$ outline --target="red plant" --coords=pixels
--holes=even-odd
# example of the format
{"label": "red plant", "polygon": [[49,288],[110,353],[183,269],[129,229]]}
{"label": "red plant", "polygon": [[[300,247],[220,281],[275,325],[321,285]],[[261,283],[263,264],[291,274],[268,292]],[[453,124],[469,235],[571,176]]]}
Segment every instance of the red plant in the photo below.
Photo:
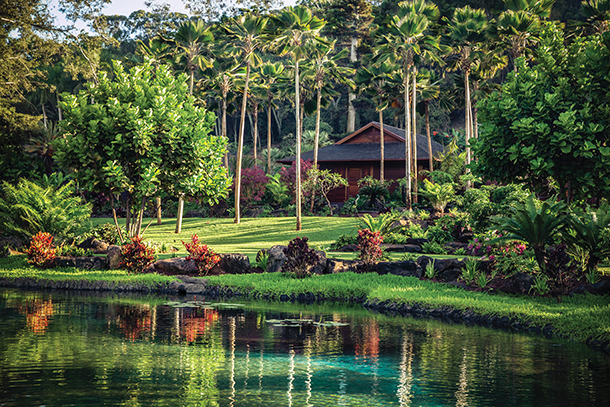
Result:
{"label": "red plant", "polygon": [[372,232],[368,229],[363,229],[358,231],[358,238],[357,236],[358,248],[360,251],[359,257],[365,264],[367,268],[379,260],[384,255],[380,245],[384,241],[379,231],[375,232]]}
{"label": "red plant", "polygon": [[50,233],[42,232],[41,231],[32,237],[31,243],[27,253],[29,263],[39,268],[48,268],[53,266],[56,258],[56,250],[52,245],[53,238]]}
{"label": "red plant", "polygon": [[200,274],[201,275],[207,275],[212,268],[217,265],[221,258],[218,254],[209,249],[207,245],[203,244],[200,244],[198,236],[194,233],[191,238],[191,243],[182,241],[182,242],[189,254],[189,256],[185,259],[195,261]]}
{"label": "red plant", "polygon": [[148,247],[142,243],[142,239],[140,236],[131,237],[131,243],[125,244],[122,248],[121,255],[123,259],[119,264],[119,267],[126,268],[129,272],[138,273],[142,273],[148,266],[154,262],[155,258],[154,250]]}
{"label": "red plant", "polygon": [[[296,186],[296,161],[294,161],[289,169],[285,167],[280,169],[280,181],[288,187],[290,193],[294,194]],[[306,160],[301,159],[301,181],[305,180],[307,173],[309,169],[313,168],[313,164],[311,160],[304,161]]]}
{"label": "red plant", "polygon": [[266,186],[269,180],[264,171],[259,166],[254,166],[254,167],[242,169],[242,174],[240,200],[243,205],[250,206],[254,202],[261,201],[266,189]]}

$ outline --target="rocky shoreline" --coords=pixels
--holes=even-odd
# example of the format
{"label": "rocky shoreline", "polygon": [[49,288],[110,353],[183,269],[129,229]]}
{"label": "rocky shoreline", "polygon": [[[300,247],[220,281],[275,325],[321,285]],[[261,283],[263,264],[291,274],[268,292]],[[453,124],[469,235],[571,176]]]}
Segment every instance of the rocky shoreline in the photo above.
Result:
{"label": "rocky shoreline", "polygon": [[[322,293],[278,294],[270,294],[244,291],[222,286],[210,285],[207,279],[176,275],[176,280],[166,284],[159,284],[155,286],[140,284],[98,281],[74,280],[57,281],[28,278],[0,278],[0,287],[17,288],[27,290],[69,290],[122,293],[159,294],[182,296],[197,295],[214,298],[227,298],[236,297],[260,300],[309,303],[329,301],[361,304],[363,308],[372,311],[394,316],[437,319],[445,322],[460,323],[470,326],[480,326],[504,330],[519,333],[527,333],[537,335],[543,335],[548,338],[556,337],[565,338],[550,324],[539,326],[513,318],[478,313],[473,310],[462,310],[446,306],[434,308],[419,304],[407,304],[388,301],[380,301],[363,297],[344,297],[326,296]],[[589,338],[585,341],[589,347],[610,354],[610,341],[602,341]]]}

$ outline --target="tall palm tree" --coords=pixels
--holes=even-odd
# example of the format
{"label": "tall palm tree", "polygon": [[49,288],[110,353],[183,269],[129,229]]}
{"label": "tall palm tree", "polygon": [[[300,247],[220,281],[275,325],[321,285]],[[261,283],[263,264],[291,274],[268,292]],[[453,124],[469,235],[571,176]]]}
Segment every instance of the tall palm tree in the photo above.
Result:
{"label": "tall palm tree", "polygon": [[488,22],[486,14],[483,9],[473,9],[467,6],[456,9],[451,20],[446,19],[448,35],[452,46],[452,53],[454,65],[449,68],[460,69],[463,75],[465,95],[465,116],[466,150],[466,164],[470,164],[471,160],[471,151],[468,143],[473,134],[473,125],[470,83],[470,71],[475,60],[480,57],[481,52],[481,47],[486,39],[486,33],[488,26]]}
{"label": "tall palm tree", "polygon": [[[439,17],[438,7],[421,0],[415,0],[407,2],[400,3],[397,14],[393,16],[390,22],[387,33],[380,36],[377,49],[382,62],[389,59],[400,63],[403,71],[403,102],[405,122],[405,174],[407,187],[406,196],[407,207],[411,208],[412,177],[412,118],[411,107],[409,102],[411,73],[417,58],[432,48],[438,48],[438,39],[427,34],[428,26]],[[416,128],[413,124],[413,132]]]}
{"label": "tall palm tree", "polygon": [[429,170],[433,172],[433,164],[432,147],[430,126],[429,117],[429,105],[430,101],[439,98],[440,94],[440,85],[442,80],[434,70],[422,69],[419,72],[419,79],[418,79],[421,103],[425,120],[425,124],[428,149]]}
{"label": "tall palm tree", "polygon": [[384,158],[385,154],[384,137],[384,118],[383,114],[384,110],[388,108],[392,91],[393,83],[395,79],[393,76],[398,66],[388,61],[380,64],[372,64],[360,67],[356,73],[355,80],[359,90],[368,94],[373,100],[375,104],[375,110],[379,113],[380,133],[380,180],[384,181]]}
{"label": "tall palm tree", "polygon": [[594,32],[602,34],[610,29],[610,0],[584,0],[581,4],[581,13],[586,17],[587,21],[592,27]]}
{"label": "tall palm tree", "polygon": [[301,167],[300,163],[301,145],[301,133],[300,92],[299,62],[307,55],[309,46],[312,40],[320,42],[319,33],[324,26],[325,22],[312,14],[311,10],[304,6],[286,7],[279,15],[272,17],[277,30],[274,41],[279,47],[281,56],[288,54],[292,57],[294,64],[295,102],[296,132],[296,217],[296,231],[301,230]]}
{"label": "tall palm tree", "polygon": [[272,115],[273,101],[278,93],[277,84],[284,79],[283,75],[285,70],[284,65],[280,62],[273,63],[267,62],[262,65],[259,71],[260,81],[261,79],[261,87],[266,94],[267,114],[267,173],[271,173],[271,155],[272,133]]}
{"label": "tall palm tree", "polygon": [[251,68],[259,65],[262,61],[256,52],[262,47],[262,35],[268,22],[267,18],[248,13],[236,18],[224,27],[232,44],[231,49],[231,53],[239,55],[246,67],[245,81],[243,90],[237,154],[235,176],[235,223],[240,223],[240,203],[241,181],[241,172],[243,153],[244,134],[248,92]]}

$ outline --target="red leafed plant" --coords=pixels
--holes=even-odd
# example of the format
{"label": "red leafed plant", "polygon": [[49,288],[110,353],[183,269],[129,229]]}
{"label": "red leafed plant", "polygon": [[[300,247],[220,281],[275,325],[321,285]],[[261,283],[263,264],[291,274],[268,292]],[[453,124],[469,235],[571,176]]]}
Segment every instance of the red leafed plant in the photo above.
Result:
{"label": "red leafed plant", "polygon": [[39,268],[48,268],[54,266],[56,255],[56,250],[52,245],[53,238],[50,233],[42,232],[41,231],[32,237],[32,240],[27,252],[28,262]]}
{"label": "red leafed plant", "polygon": [[193,234],[191,237],[191,242],[182,242],[189,254],[186,260],[193,260],[196,264],[200,275],[207,275],[212,268],[221,260],[220,256],[216,253],[209,249],[207,245],[200,243],[197,235]]}
{"label": "red leafed plant", "polygon": [[123,259],[119,264],[119,267],[126,268],[129,272],[138,273],[142,273],[148,266],[154,262],[155,258],[155,254],[154,249],[148,247],[142,242],[142,238],[139,236],[131,237],[131,243],[125,244],[122,248],[121,255]]}
{"label": "red leafed plant", "polygon": [[358,248],[360,251],[359,257],[365,264],[367,268],[379,260],[383,256],[383,252],[380,246],[383,241],[383,238],[379,231],[375,232],[372,232],[368,229],[363,229],[358,231],[358,238],[357,236]]}

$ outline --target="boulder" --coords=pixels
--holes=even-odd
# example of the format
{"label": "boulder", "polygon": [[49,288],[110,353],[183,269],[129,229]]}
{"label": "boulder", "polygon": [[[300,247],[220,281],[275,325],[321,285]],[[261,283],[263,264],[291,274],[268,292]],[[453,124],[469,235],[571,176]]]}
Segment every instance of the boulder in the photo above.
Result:
{"label": "boulder", "polygon": [[221,259],[217,265],[210,270],[210,274],[245,274],[250,273],[251,267],[249,259],[246,255],[240,254],[220,254]]}
{"label": "boulder", "polygon": [[107,267],[108,261],[106,257],[62,257],[64,256],[56,258],[56,266],[63,267],[74,267],[80,269],[90,270],[95,269],[104,269]]}
{"label": "boulder", "polygon": [[196,265],[194,261],[186,260],[186,257],[181,257],[175,258],[164,259],[156,261],[153,265],[156,270],[163,273],[173,275],[196,275],[199,273]]}
{"label": "boulder", "polygon": [[605,280],[595,284],[589,284],[580,286],[575,289],[571,291],[569,295],[578,294],[585,294],[587,293],[595,295],[605,295],[610,293],[610,281]]}
{"label": "boulder", "polygon": [[398,262],[379,262],[377,265],[377,274],[392,274],[402,276],[418,277],[419,278],[422,274],[421,270],[418,266],[417,262],[413,261],[402,261]]}
{"label": "boulder", "polygon": [[454,254],[457,250],[462,249],[463,249],[465,254],[468,247],[468,243],[453,242],[449,242],[444,245],[444,246],[447,250],[449,254]]}
{"label": "boulder", "polygon": [[80,243],[77,247],[88,250],[92,250],[95,254],[105,254],[109,248],[108,244],[93,237],[91,237]]}
{"label": "boulder", "polygon": [[327,265],[324,274],[332,274],[344,272],[359,272],[363,264],[363,262],[359,260],[347,260],[333,259],[329,258],[326,263]]}
{"label": "boulder", "polygon": [[425,238],[410,238],[408,239],[407,240],[407,244],[420,246],[424,244],[425,243],[429,242],[429,240]]}
{"label": "boulder", "polygon": [[458,240],[458,242],[467,244],[473,240],[474,238],[474,234],[471,232],[465,232],[460,235],[457,240]]}
{"label": "boulder", "polygon": [[312,272],[312,274],[324,274],[325,271],[327,267],[327,260],[325,252],[318,250],[314,251],[318,256],[318,261],[314,266]]}
{"label": "boulder", "polygon": [[20,250],[24,247],[23,243],[19,238],[12,236],[7,236],[5,237],[1,237],[0,240],[0,248],[7,246],[11,249]]}
{"label": "boulder", "polygon": [[288,246],[279,245],[275,245],[270,248],[268,252],[269,254],[269,259],[268,263],[267,272],[271,273],[280,271],[287,258],[282,250]]}
{"label": "boulder", "polygon": [[121,254],[121,250],[122,250],[120,246],[113,245],[108,247],[106,254],[108,267],[110,269],[117,269],[119,268],[119,264],[123,259]]}
{"label": "boulder", "polygon": [[528,293],[535,282],[534,276],[521,272],[517,272],[512,278],[514,281],[514,286],[519,292],[524,293]]}
{"label": "boulder", "polygon": [[358,251],[358,245],[356,244],[348,244],[343,246],[337,251],[342,252],[353,252]]}
{"label": "boulder", "polygon": [[465,263],[456,259],[434,259],[430,257],[426,256],[422,256],[418,258],[417,263],[419,267],[422,271],[425,270],[429,262],[434,261],[434,267],[436,271],[437,277],[445,281],[454,281],[458,279],[462,274],[462,270],[465,266]]}

